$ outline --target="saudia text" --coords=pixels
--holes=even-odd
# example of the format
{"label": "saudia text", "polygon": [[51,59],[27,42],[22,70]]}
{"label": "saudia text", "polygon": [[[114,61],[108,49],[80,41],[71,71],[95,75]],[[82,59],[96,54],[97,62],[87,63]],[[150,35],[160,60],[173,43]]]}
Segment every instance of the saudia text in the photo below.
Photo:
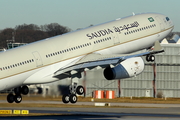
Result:
{"label": "saudia text", "polygon": [[139,24],[136,20],[135,22],[130,24],[124,25],[118,27],[114,26],[113,29],[108,28],[106,29],[101,30],[87,34],[86,35],[90,40],[96,38],[107,35],[112,33],[117,32],[120,34],[121,32],[125,30],[129,31],[129,29],[136,27],[140,26],[139,25]]}

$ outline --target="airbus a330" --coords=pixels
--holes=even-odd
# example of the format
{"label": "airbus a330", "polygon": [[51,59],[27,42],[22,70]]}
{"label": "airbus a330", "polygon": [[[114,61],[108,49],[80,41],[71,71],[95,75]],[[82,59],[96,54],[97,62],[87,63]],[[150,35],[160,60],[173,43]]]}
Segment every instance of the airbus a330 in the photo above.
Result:
{"label": "airbus a330", "polygon": [[[62,100],[65,104],[69,102],[73,103],[77,103],[77,94],[82,95],[84,92],[84,88],[82,85],[78,85],[74,78],[81,78],[81,72],[98,67],[104,69],[103,75],[108,80],[113,80],[127,78],[136,76],[142,72],[144,68],[144,62],[141,56],[146,56],[146,61],[154,61],[155,59],[154,54],[159,53],[164,51],[161,47],[159,42],[164,38],[173,30],[174,26],[171,20],[165,15],[154,13],[144,13],[142,14],[138,14],[118,19],[98,25],[79,30],[49,38],[32,43],[16,48],[5,51],[0,53],[0,91],[5,90],[14,89],[14,93],[9,93],[6,100],[10,103],[14,102],[19,103],[22,101],[22,94],[25,95],[29,93],[28,85],[49,83],[67,78],[71,78],[72,80],[68,94],[63,95]],[[147,49],[147,52],[136,54],[129,54],[143,49]]]}

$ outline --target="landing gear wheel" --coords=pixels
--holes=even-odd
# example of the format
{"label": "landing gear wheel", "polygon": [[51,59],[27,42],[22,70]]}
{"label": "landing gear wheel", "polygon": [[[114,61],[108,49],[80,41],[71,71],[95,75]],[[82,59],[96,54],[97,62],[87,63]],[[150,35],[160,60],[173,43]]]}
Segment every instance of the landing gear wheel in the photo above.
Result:
{"label": "landing gear wheel", "polygon": [[79,96],[80,95],[84,94],[84,90],[85,91],[83,86],[79,86],[76,88],[76,92]]}
{"label": "landing gear wheel", "polygon": [[153,55],[147,55],[146,57],[146,61],[150,62],[151,60],[151,62],[155,61],[155,56]]}
{"label": "landing gear wheel", "polygon": [[69,95],[63,95],[62,98],[63,103],[69,103]]}
{"label": "landing gear wheel", "polygon": [[7,97],[8,104],[9,103],[13,103],[15,101],[14,96],[11,92]]}
{"label": "landing gear wheel", "polygon": [[20,95],[16,95],[14,96],[14,100],[16,103],[20,103],[22,100],[22,96]]}
{"label": "landing gear wheel", "polygon": [[29,88],[27,86],[23,86],[21,89],[21,91],[23,95],[27,95],[29,92]]}
{"label": "landing gear wheel", "polygon": [[17,94],[21,94],[21,87],[16,87],[18,88],[14,88],[14,93]]}
{"label": "landing gear wheel", "polygon": [[72,103],[76,103],[77,101],[77,96],[75,94],[71,94],[69,97],[69,101]]}

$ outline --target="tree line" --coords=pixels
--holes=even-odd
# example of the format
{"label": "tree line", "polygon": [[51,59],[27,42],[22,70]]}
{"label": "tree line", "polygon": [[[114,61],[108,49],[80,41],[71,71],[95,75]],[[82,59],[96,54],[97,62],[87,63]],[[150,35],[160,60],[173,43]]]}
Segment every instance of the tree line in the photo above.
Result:
{"label": "tree line", "polygon": [[33,24],[26,24],[18,25],[14,28],[7,28],[0,31],[0,48],[5,48],[7,44],[7,40],[9,41],[13,41],[14,39],[14,42],[25,43],[29,43],[40,40],[51,37],[58,35],[60,35],[71,31],[71,29],[67,27],[60,25],[57,23],[49,23],[51,24],[40,25],[40,26]]}
{"label": "tree line", "polygon": [[[7,40],[16,40],[13,42],[25,43],[29,43],[40,40],[51,37],[58,35],[60,35],[71,31],[71,29],[67,27],[60,25],[57,23],[49,23],[51,24],[40,25],[40,26],[33,24],[26,24],[18,25],[14,28],[7,28],[0,31],[0,48],[6,48],[7,42]],[[171,33],[165,38],[170,39],[171,39],[174,34],[178,34],[180,37],[180,32],[174,32],[172,33]],[[89,25],[92,26],[94,25]]]}

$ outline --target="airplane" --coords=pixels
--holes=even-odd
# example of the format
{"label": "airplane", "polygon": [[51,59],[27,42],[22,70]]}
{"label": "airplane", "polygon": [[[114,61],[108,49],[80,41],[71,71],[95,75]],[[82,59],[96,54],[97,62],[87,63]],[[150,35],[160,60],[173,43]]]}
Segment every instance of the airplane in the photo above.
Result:
{"label": "airplane", "polygon": [[[0,52],[0,91],[5,90],[13,89],[13,91],[7,95],[7,100],[10,104],[14,102],[19,103],[22,101],[22,95],[27,95],[29,91],[28,85],[48,83],[61,80],[65,78],[71,78],[71,84],[69,87],[68,94],[62,95],[62,101],[65,103],[77,103],[77,94],[80,95],[84,94],[84,88],[82,85],[78,85],[78,79],[81,78],[81,72],[93,69],[97,67],[104,69],[103,75],[108,80],[113,80],[134,77],[143,72],[144,68],[144,62],[141,56],[146,56],[146,61],[153,62],[155,58],[154,54],[164,52],[160,45],[160,41],[168,35],[173,30],[174,26],[172,20],[168,17],[162,14],[154,13],[142,13],[140,14],[135,14],[126,17],[120,18],[101,24],[75,31],[42,40],[28,44],[2,52]],[[144,49],[146,49],[146,52],[140,53],[132,53]]]}

